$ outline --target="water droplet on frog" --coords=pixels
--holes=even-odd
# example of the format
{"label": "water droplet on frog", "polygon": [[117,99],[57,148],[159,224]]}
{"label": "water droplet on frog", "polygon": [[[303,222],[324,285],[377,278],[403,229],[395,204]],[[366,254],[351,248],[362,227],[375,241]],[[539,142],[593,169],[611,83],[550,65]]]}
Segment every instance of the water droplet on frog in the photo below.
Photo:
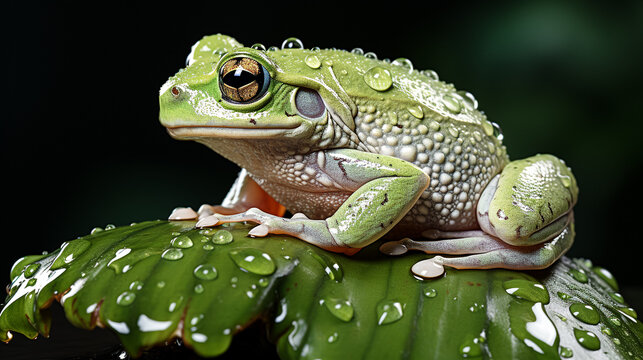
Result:
{"label": "water droplet on frog", "polygon": [[530,280],[518,279],[504,281],[503,286],[506,292],[511,295],[520,298],[534,302],[549,303],[549,293],[543,285]]}
{"label": "water droplet on frog", "polygon": [[321,50],[320,47],[314,46],[316,47],[313,47],[309,50],[314,51],[319,51]]}
{"label": "water droplet on frog", "polygon": [[189,236],[185,235],[181,235],[171,240],[171,245],[176,248],[185,249],[190,248],[193,246],[193,242],[191,238]]}
{"label": "water droplet on frog", "polygon": [[229,254],[232,259],[240,268],[252,273],[259,275],[270,275],[276,270],[276,266],[270,255],[257,249],[249,248],[241,249],[230,251]]}
{"label": "water droplet on frog", "polygon": [[305,57],[304,61],[309,67],[313,69],[317,69],[321,66],[321,62],[317,56],[313,55],[309,55]]}
{"label": "water droplet on frog", "polygon": [[408,70],[408,71],[410,74],[413,70],[413,65],[411,61],[409,59],[405,58],[396,58],[392,63],[392,65],[399,66],[404,68]]}
{"label": "water droplet on frog", "polygon": [[29,265],[24,269],[24,276],[25,278],[29,278],[33,276],[38,270],[41,266],[41,264],[39,263],[33,263]]}
{"label": "water droplet on frog", "polygon": [[351,50],[351,53],[358,55],[364,55],[364,53],[363,49],[359,48],[355,48]]}
{"label": "water droplet on frog", "polygon": [[585,348],[589,350],[596,350],[600,349],[600,341],[595,334],[589,331],[583,330],[574,327],[574,335],[579,344]]}
{"label": "water droplet on frog", "polygon": [[558,293],[557,291],[557,296],[562,300],[567,300],[571,298],[571,296],[565,293],[559,291]]}
{"label": "water droplet on frog", "polygon": [[[614,291],[618,291],[619,289],[618,285],[614,276],[607,269],[597,266],[592,267],[592,271],[608,284]],[[571,179],[568,177],[560,177],[566,187],[569,187],[571,184]],[[567,182],[567,185],[565,185],[565,178]]]}
{"label": "water droplet on frog", "polygon": [[201,284],[196,284],[194,287],[194,292],[198,294],[200,294],[204,292],[204,286]]}
{"label": "water droplet on frog", "polygon": [[319,254],[312,250],[306,252],[317,261],[322,267],[329,279],[338,282],[342,281],[343,277],[343,271],[340,265],[325,254]]}
{"label": "water droplet on frog", "polygon": [[142,281],[136,280],[131,283],[130,284],[129,289],[135,291],[140,291],[143,287],[144,283]]}
{"label": "water droplet on frog", "polygon": [[172,260],[172,261],[181,259],[183,257],[183,253],[181,249],[171,248],[164,251],[161,256],[164,259],[168,260]]}
{"label": "water droplet on frog", "polygon": [[623,296],[619,293],[615,292],[611,292],[610,295],[610,297],[620,304],[624,304],[625,302]]}
{"label": "water droplet on frog", "polygon": [[377,316],[377,321],[378,325],[383,325],[392,323],[397,321],[403,317],[403,307],[402,303],[395,301],[389,300],[385,300],[378,303],[376,308]]}
{"label": "water droplet on frog", "polygon": [[338,333],[336,332],[335,332],[329,336],[327,340],[329,344],[330,343],[333,343],[337,341],[338,337]]}
{"label": "water droplet on frog", "polygon": [[422,69],[421,74],[427,77],[432,80],[438,81],[439,79],[438,73],[432,70],[423,70]]}
{"label": "water droplet on frog", "polygon": [[471,110],[474,110],[478,108],[478,102],[474,95],[469,92],[461,90],[460,91],[456,91],[456,95],[457,94],[461,97],[462,101],[465,106],[466,107]]}
{"label": "water droplet on frog", "polygon": [[424,290],[424,296],[428,297],[429,298],[433,298],[437,296],[437,290],[433,288],[428,288]]}
{"label": "water droplet on frog", "polygon": [[354,310],[352,304],[347,300],[340,299],[334,298],[324,298],[324,304],[331,314],[341,321],[348,322],[352,319],[354,314]]}
{"label": "water droplet on frog", "polygon": [[269,47],[267,51],[276,51],[280,49],[276,46],[272,46],[270,47]]}
{"label": "water droplet on frog", "polygon": [[423,278],[434,278],[440,276],[444,273],[444,268],[441,262],[441,258],[437,256],[430,259],[423,260],[416,263],[412,266],[411,270],[414,274]]}
{"label": "water droplet on frog", "polygon": [[214,233],[212,237],[212,241],[214,244],[221,245],[231,243],[233,240],[233,236],[229,231],[225,230],[219,230]]}
{"label": "water droplet on frog", "polygon": [[467,340],[460,346],[460,353],[463,358],[478,357],[482,356],[482,348],[480,338],[476,337],[475,338]]}
{"label": "water droplet on frog", "polygon": [[571,358],[573,355],[573,350],[569,348],[562,346],[561,345],[559,352],[560,356],[564,358]]}
{"label": "water droplet on frog", "polygon": [[91,243],[87,240],[83,239],[76,239],[62,244],[60,252],[50,267],[50,270],[55,270],[63,267],[70,263],[77,258],[84,252],[85,252]]}
{"label": "water droplet on frog", "polygon": [[198,279],[207,280],[213,280],[217,278],[218,274],[216,269],[213,265],[209,264],[202,264],[197,266],[194,270],[194,274]]}
{"label": "water droplet on frog", "polygon": [[363,78],[366,84],[373,89],[377,91],[385,91],[389,89],[392,85],[392,78],[390,72],[386,69],[379,66],[375,66],[364,73]]}
{"label": "water droplet on frog", "polygon": [[290,38],[285,39],[281,46],[281,49],[303,49],[303,44],[299,39],[294,37],[290,37]]}
{"label": "water droplet on frog", "polygon": [[135,293],[129,291],[125,291],[118,296],[116,302],[118,305],[125,306],[129,305],[133,303],[136,297]]}
{"label": "water droplet on frog", "polygon": [[262,44],[260,43],[256,43],[251,46],[252,49],[263,51],[266,51],[266,47]]}
{"label": "water droplet on frog", "polygon": [[416,106],[411,106],[407,108],[407,109],[412,115],[418,119],[422,119],[424,117],[424,113],[421,106],[419,105],[414,105]]}
{"label": "water droplet on frog", "polygon": [[483,120],[482,123],[482,127],[484,131],[487,136],[492,136],[494,132],[494,128],[491,122]]}
{"label": "water droplet on frog", "polygon": [[376,60],[377,60],[377,55],[375,53],[371,52],[368,52],[364,54],[365,57],[369,59]]}
{"label": "water droplet on frog", "polygon": [[569,274],[577,281],[582,283],[586,283],[588,282],[588,278],[584,271],[575,269],[570,269]]}
{"label": "water droplet on frog", "polygon": [[493,136],[497,138],[500,142],[501,141],[504,139],[504,136],[500,127],[497,123],[493,122],[491,122],[491,124],[493,128]]}
{"label": "water droplet on frog", "polygon": [[587,304],[579,303],[575,303],[569,306],[569,310],[572,315],[579,320],[585,323],[594,325],[599,323],[600,319],[599,314],[593,306]]}
{"label": "water droplet on frog", "polygon": [[442,102],[448,111],[454,114],[457,114],[461,112],[462,108],[459,100],[456,98],[452,96],[448,95],[444,95],[442,98]]}

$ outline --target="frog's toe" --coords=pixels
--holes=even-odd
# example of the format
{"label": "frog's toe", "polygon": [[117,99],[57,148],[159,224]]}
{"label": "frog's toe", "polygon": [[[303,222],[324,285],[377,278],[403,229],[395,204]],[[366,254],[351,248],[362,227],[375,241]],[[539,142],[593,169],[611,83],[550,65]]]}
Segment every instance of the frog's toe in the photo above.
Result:
{"label": "frog's toe", "polygon": [[189,220],[193,220],[198,218],[199,216],[192,208],[188,207],[178,207],[173,210],[171,214],[169,215],[168,220],[172,221]]}

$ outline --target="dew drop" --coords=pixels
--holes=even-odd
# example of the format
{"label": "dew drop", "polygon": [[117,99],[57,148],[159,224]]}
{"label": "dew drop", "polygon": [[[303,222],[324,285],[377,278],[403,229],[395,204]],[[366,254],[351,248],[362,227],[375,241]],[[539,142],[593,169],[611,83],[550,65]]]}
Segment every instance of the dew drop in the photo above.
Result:
{"label": "dew drop", "polygon": [[270,275],[276,270],[276,266],[270,255],[257,249],[249,248],[241,249],[230,251],[229,254],[232,259],[240,268],[252,273],[259,275]]}
{"label": "dew drop", "polygon": [[258,281],[259,286],[264,287],[268,286],[270,282],[269,278],[260,278]]}
{"label": "dew drop", "polygon": [[569,348],[562,346],[561,345],[559,352],[560,356],[564,358],[571,358],[573,355],[573,350]]}
{"label": "dew drop", "polygon": [[136,280],[131,283],[130,284],[129,289],[135,291],[140,291],[143,287],[144,283],[142,281]]}
{"label": "dew drop", "polygon": [[135,293],[129,291],[125,291],[118,296],[116,302],[119,305],[123,306],[127,306],[133,303],[136,297]]}
{"label": "dew drop", "polygon": [[595,334],[589,331],[582,330],[580,329],[574,328],[574,335],[579,344],[585,348],[589,350],[596,350],[600,349],[600,341]]}
{"label": "dew drop", "polygon": [[414,105],[416,106],[411,106],[407,108],[407,109],[412,115],[418,119],[422,119],[424,117],[424,113],[421,106],[419,105]]}
{"label": "dew drop", "polygon": [[636,320],[638,316],[637,315],[636,311],[632,308],[626,307],[618,307],[617,310],[623,314],[628,316],[634,320]]}
{"label": "dew drop", "polygon": [[384,300],[379,303],[378,304],[376,309],[377,313],[377,319],[378,325],[383,325],[392,323],[397,321],[403,317],[403,307],[402,303],[396,301],[388,300]]}
{"label": "dew drop", "polygon": [[557,296],[562,300],[568,300],[572,297],[571,296],[565,293],[559,291],[558,293],[557,291]]}
{"label": "dew drop", "polygon": [[581,303],[575,303],[569,306],[569,310],[572,315],[579,320],[585,323],[594,325],[599,323],[600,317],[598,313],[594,307],[590,305]]}
{"label": "dew drop", "polygon": [[171,240],[171,242],[172,246],[176,248],[185,249],[190,248],[194,245],[192,240],[189,236],[185,235],[181,235]]}
{"label": "dew drop", "polygon": [[329,336],[327,340],[329,344],[330,343],[333,343],[337,341],[338,337],[338,333],[336,332],[335,332]]}
{"label": "dew drop", "polygon": [[469,92],[461,90],[460,91],[456,91],[456,95],[457,94],[462,98],[464,106],[471,110],[474,110],[478,108],[478,102],[474,95]]}
{"label": "dew drop", "polygon": [[33,279],[29,279],[27,283],[27,286],[33,286],[37,283],[37,279],[35,278],[31,278]]}
{"label": "dew drop", "polygon": [[432,70],[422,70],[421,73],[422,74],[432,80],[438,81],[439,79],[438,73]]}
{"label": "dew drop", "polygon": [[530,280],[518,279],[504,281],[503,286],[506,292],[511,295],[520,298],[534,302],[549,303],[549,294],[547,290],[543,285]]}
{"label": "dew drop", "polygon": [[200,294],[204,292],[204,286],[201,284],[196,284],[194,287],[194,292],[198,294]]}
{"label": "dew drop", "polygon": [[569,274],[577,281],[582,283],[586,283],[588,282],[588,278],[584,271],[575,269],[570,269]]}
{"label": "dew drop", "polygon": [[317,56],[313,55],[309,55],[305,57],[304,61],[306,65],[313,69],[317,69],[321,66],[321,62]]}
{"label": "dew drop", "polygon": [[214,245],[207,243],[209,244],[204,244],[202,248],[203,248],[203,250],[209,251],[214,249]]}
{"label": "dew drop", "polygon": [[41,265],[40,263],[33,263],[29,265],[24,269],[24,276],[25,278],[29,278],[33,276],[37,272]]}
{"label": "dew drop", "polygon": [[466,340],[460,347],[460,353],[463,358],[478,357],[482,356],[482,350],[480,338],[477,337],[472,339]]}
{"label": "dew drop", "polygon": [[281,44],[281,49],[303,49],[303,44],[299,39],[294,37],[290,37],[283,41],[282,46]]}
{"label": "dew drop", "polygon": [[625,302],[623,296],[619,293],[615,292],[611,292],[610,295],[610,297],[620,304],[624,304]]}
{"label": "dew drop", "polygon": [[103,229],[99,227],[96,227],[94,228],[90,231],[91,236],[92,235],[93,235],[100,232],[104,231]]}
{"label": "dew drop", "polygon": [[214,244],[221,245],[231,243],[233,240],[233,234],[226,230],[218,230],[213,234],[212,241]]}
{"label": "dew drop", "polygon": [[492,125],[490,121],[483,120],[482,123],[482,127],[484,131],[487,136],[492,136],[494,131],[493,125]]}
{"label": "dew drop", "polygon": [[622,323],[621,323],[620,319],[617,318],[613,316],[608,318],[609,322],[616,326],[621,326]]}
{"label": "dew drop", "polygon": [[117,227],[113,224],[107,224],[105,227],[106,232],[108,230],[112,230],[116,228]]}
{"label": "dew drop", "polygon": [[364,54],[365,57],[369,59],[376,60],[377,60],[377,55],[375,53],[371,52],[368,52]]}
{"label": "dew drop", "polygon": [[342,281],[343,277],[343,271],[340,265],[328,256],[324,254],[320,254],[311,250],[307,253],[316,260],[322,267],[329,279],[338,282]]}
{"label": "dew drop", "polygon": [[491,123],[493,127],[493,136],[497,138],[500,142],[501,141],[504,139],[504,136],[500,127],[497,123],[493,122],[491,122]]}
{"label": "dew drop", "polygon": [[209,264],[201,264],[196,267],[193,272],[195,277],[199,279],[206,280],[213,280],[217,278],[218,274],[216,269],[213,265]]}
{"label": "dew drop", "polygon": [[461,112],[462,108],[459,100],[449,95],[444,95],[442,98],[442,102],[448,111],[454,114],[457,114]]}
{"label": "dew drop", "polygon": [[[614,277],[608,270],[601,267],[595,266],[593,268],[592,266],[592,271],[608,284],[614,291],[618,291],[619,289],[618,285],[615,278]],[[570,184],[571,182],[568,176],[567,180]],[[571,185],[566,185],[567,188]]]}
{"label": "dew drop", "polygon": [[364,73],[363,78],[366,84],[373,89],[377,91],[385,91],[389,89],[392,85],[392,78],[389,70],[379,66],[375,66]]}
{"label": "dew drop", "polygon": [[251,46],[252,49],[263,51],[266,51],[266,47],[262,44],[260,43],[256,43]]}
{"label": "dew drop", "polygon": [[163,259],[170,260],[178,260],[182,258],[183,257],[183,253],[181,249],[171,248],[164,251],[161,256]]}
{"label": "dew drop", "polygon": [[411,61],[409,59],[405,58],[396,58],[391,64],[393,65],[402,67],[408,70],[408,71],[410,74],[413,70],[413,65]]}
{"label": "dew drop", "polygon": [[601,326],[601,332],[609,336],[612,336],[613,334],[612,330],[609,328],[605,326]]}
{"label": "dew drop", "polygon": [[280,49],[276,46],[272,46],[268,48],[268,49],[266,50],[271,52],[279,50]]}
{"label": "dew drop", "polygon": [[84,252],[85,252],[91,243],[87,240],[83,239],[76,239],[62,244],[60,252],[50,267],[50,270],[55,270],[63,267],[70,263],[76,259]]}
{"label": "dew drop", "polygon": [[359,48],[355,48],[350,52],[357,55],[364,55],[364,53],[363,49]]}
{"label": "dew drop", "polygon": [[324,298],[324,304],[331,314],[341,321],[348,322],[352,319],[354,314],[354,310],[352,304],[348,300],[344,300],[335,298]]}
{"label": "dew drop", "polygon": [[424,291],[424,296],[425,296],[429,298],[433,298],[437,296],[437,290],[433,288],[426,288]]}

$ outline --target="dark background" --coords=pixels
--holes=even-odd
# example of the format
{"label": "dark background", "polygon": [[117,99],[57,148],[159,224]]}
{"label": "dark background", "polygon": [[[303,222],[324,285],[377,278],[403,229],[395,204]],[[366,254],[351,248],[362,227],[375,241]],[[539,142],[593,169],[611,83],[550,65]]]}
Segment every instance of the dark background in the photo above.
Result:
{"label": "dark background", "polygon": [[362,48],[384,58],[409,57],[417,69],[436,69],[440,78],[474,94],[491,120],[501,124],[510,156],[516,159],[539,153],[552,153],[566,160],[575,172],[581,191],[576,211],[577,238],[569,256],[589,258],[613,272],[625,297],[640,312],[643,308],[643,286],[640,265],[642,166],[643,1],[600,2],[515,1],[427,3],[422,9],[390,2],[352,7],[347,3],[300,2],[299,8],[273,3],[253,4],[212,1],[192,4],[185,2],[153,6],[131,3],[103,6],[94,3],[14,4],[3,10],[4,72],[2,91],[4,113],[0,137],[3,190],[3,248],[0,260],[0,275],[8,282],[9,268],[18,257],[56,249],[62,242],[87,234],[93,227],[165,218],[176,205],[198,207],[202,202],[219,203],[236,176],[237,167],[199,144],[172,140],[158,122],[158,88],[183,65],[192,44],[206,34],[227,33],[248,46],[256,42],[279,46],[286,37],[297,36],[308,47]]}

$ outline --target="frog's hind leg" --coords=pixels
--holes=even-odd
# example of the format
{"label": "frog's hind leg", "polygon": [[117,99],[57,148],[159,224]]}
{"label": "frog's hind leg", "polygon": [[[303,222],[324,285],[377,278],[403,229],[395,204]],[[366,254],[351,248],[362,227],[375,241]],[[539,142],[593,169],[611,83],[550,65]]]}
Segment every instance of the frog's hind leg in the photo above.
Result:
{"label": "frog's hind leg", "polygon": [[[481,231],[466,232],[469,236],[465,237],[432,241],[417,241],[407,238],[397,241],[384,243],[380,248],[382,252],[391,255],[400,255],[409,250],[419,250],[431,254],[466,255],[453,257],[436,256],[431,259],[434,263],[460,269],[478,269],[501,268],[520,270],[533,270],[546,268],[558,259],[571,247],[574,237],[573,223],[571,222],[555,237],[546,243],[532,246],[516,246],[510,245]],[[451,236],[464,234],[453,232]],[[449,233],[439,233],[444,236]]]}

